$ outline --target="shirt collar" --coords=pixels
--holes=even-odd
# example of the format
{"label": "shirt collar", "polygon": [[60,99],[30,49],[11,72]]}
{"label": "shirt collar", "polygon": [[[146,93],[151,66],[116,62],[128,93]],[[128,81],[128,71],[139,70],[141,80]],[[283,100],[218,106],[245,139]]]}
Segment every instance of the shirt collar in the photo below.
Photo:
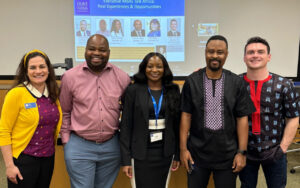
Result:
{"label": "shirt collar", "polygon": [[48,89],[46,85],[43,93],[41,93],[32,85],[26,81],[24,83],[25,86],[35,97],[40,98],[43,96],[48,97],[49,95]]}

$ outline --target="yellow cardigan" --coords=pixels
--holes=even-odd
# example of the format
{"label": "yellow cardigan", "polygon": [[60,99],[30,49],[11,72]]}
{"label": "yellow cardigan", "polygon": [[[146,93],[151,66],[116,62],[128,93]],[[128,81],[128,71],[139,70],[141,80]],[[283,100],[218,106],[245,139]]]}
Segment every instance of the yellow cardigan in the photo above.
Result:
{"label": "yellow cardigan", "polygon": [[[12,145],[12,151],[13,157],[18,158],[22,151],[26,148],[30,141],[38,125],[39,121],[39,114],[38,109],[36,103],[37,99],[31,95],[31,93],[23,86],[17,86],[9,91],[5,97],[4,103],[2,109],[0,123],[0,146],[8,145]],[[56,102],[59,112],[60,116],[55,133],[55,145],[61,127],[62,121],[62,113],[60,104],[58,100]],[[25,108],[25,104],[27,105],[34,102],[33,108]]]}

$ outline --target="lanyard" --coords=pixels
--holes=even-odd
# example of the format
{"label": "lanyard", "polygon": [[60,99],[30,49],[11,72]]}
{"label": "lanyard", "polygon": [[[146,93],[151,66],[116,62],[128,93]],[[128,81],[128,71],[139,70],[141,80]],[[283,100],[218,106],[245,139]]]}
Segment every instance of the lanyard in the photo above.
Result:
{"label": "lanyard", "polygon": [[151,93],[150,89],[149,88],[148,86],[148,90],[152,100],[155,114],[156,123],[155,123],[157,127],[157,120],[159,116],[159,113],[161,109],[163,97],[163,91],[162,89],[161,95],[159,99],[159,102],[157,106],[157,104],[155,100],[155,99]]}

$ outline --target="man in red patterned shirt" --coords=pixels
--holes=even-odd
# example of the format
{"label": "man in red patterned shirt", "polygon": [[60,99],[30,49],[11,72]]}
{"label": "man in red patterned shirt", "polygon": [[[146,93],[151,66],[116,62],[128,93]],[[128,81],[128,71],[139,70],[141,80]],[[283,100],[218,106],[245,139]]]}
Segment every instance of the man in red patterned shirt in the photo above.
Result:
{"label": "man in red patterned shirt", "polygon": [[247,166],[240,172],[241,188],[256,188],[258,171],[261,164],[263,169],[268,188],[282,188],[286,186],[287,177],[286,172],[287,165],[286,152],[294,137],[299,123],[298,93],[296,93],[291,81],[283,77],[268,71],[267,65],[271,58],[270,49],[268,42],[260,37],[254,37],[249,39],[245,47],[244,54],[244,58],[247,68],[247,72],[242,75],[247,85],[247,89],[256,108],[256,112],[249,115],[249,138],[248,145]]}

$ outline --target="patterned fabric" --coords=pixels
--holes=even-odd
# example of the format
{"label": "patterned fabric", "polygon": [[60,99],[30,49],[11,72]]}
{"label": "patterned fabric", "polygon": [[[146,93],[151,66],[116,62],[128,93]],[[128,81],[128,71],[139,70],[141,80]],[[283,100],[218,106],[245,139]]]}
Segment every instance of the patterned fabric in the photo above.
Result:
{"label": "patterned fabric", "polygon": [[38,126],[30,142],[27,146],[23,153],[33,156],[38,157],[48,157],[53,155],[55,150],[54,145],[54,137],[56,126],[58,122],[59,118],[59,112],[57,107],[56,104],[51,102],[50,98],[42,96],[42,97],[37,99],[37,104],[40,117]]}
{"label": "patterned fabric", "polygon": [[[224,105],[223,101],[224,95],[224,78],[225,76],[223,72],[221,79],[215,80],[215,82],[207,77],[206,74],[202,74],[204,75],[204,87],[205,91],[204,100],[204,105],[206,110],[204,114],[205,122],[205,127],[212,130],[219,130],[224,128],[224,119],[223,115]],[[213,89],[213,84],[215,84],[215,89]]]}
{"label": "patterned fabric", "polygon": [[[187,146],[195,163],[201,167],[212,169],[232,169],[232,162],[238,148],[237,127],[237,118],[250,115],[255,112],[255,108],[244,83],[244,80],[237,75],[227,70],[223,69],[223,75],[222,77],[223,81],[219,80],[216,82],[223,83],[215,87],[215,96],[221,96],[221,104],[214,107],[220,111],[221,111],[221,116],[219,113],[218,117],[224,118],[219,130],[215,130],[207,128],[209,126],[207,122],[209,118],[213,119],[217,115],[212,112],[208,118],[207,113],[208,109],[205,101],[209,101],[211,102],[216,99],[212,97],[206,100],[207,96],[205,82],[206,68],[205,68],[193,73],[187,77],[182,89],[181,98],[181,111],[192,114],[189,138],[187,142]],[[219,122],[221,118],[216,118]],[[220,88],[222,84],[223,89]]]}
{"label": "patterned fabric", "polygon": [[[285,123],[285,118],[291,118],[299,116],[299,109],[300,103],[298,100],[299,94],[295,90],[291,81],[285,78],[275,74],[270,73],[271,79],[263,83],[260,90],[261,90],[259,102],[260,121],[260,134],[252,134],[253,126],[253,117],[251,114],[249,117],[249,139],[248,146],[249,154],[254,153],[260,153],[275,147],[279,145],[281,141],[283,135],[286,122]],[[250,86],[260,81],[253,81],[248,79],[244,73],[243,75],[244,79],[247,84],[247,89],[253,101],[254,97],[250,94],[256,92],[252,90],[256,87]]]}
{"label": "patterned fabric", "polygon": [[261,120],[260,116],[261,110],[260,106],[261,94],[261,90],[264,83],[268,81],[273,77],[269,75],[266,79],[257,81],[255,82],[248,79],[246,75],[245,74],[244,79],[249,83],[250,89],[250,95],[253,102],[255,106],[256,110],[253,114],[252,112],[252,133],[257,135],[261,134]]}

